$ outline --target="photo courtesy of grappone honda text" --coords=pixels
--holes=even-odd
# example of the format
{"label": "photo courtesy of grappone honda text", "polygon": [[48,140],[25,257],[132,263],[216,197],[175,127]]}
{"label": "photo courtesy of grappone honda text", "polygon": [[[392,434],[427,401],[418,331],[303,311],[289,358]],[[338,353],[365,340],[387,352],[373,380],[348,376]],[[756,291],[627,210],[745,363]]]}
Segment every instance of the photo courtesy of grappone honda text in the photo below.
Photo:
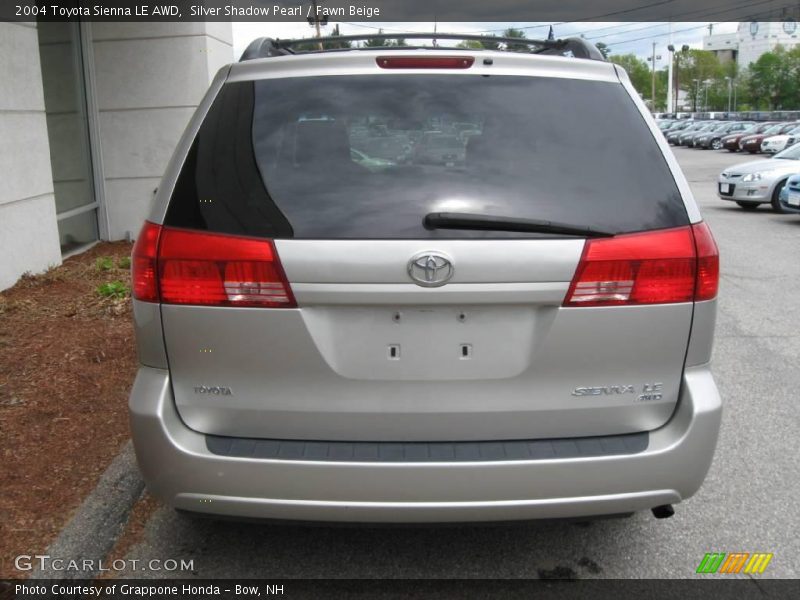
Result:
{"label": "photo courtesy of grappone honda text", "polygon": [[[301,51],[299,40],[256,39],[238,62],[220,70],[176,149],[133,250],[134,308],[140,366],[130,400],[131,427],[138,463],[151,493],[180,511],[246,518],[366,522],[470,522],[615,515],[650,509],[660,518],[698,490],[710,466],[720,425],[721,403],[710,369],[719,269],[717,248],[668,145],[623,71],[582,39],[525,41],[527,52],[443,47],[474,36],[435,34],[440,46]],[[434,34],[409,34],[407,40],[431,38]]]}

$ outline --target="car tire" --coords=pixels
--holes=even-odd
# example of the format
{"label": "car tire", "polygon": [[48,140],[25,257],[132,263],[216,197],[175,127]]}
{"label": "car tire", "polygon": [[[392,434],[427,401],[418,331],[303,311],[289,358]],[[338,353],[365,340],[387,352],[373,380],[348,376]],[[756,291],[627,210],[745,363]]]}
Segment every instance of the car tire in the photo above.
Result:
{"label": "car tire", "polygon": [[740,201],[736,201],[736,204],[743,209],[748,211],[752,211],[757,209],[760,203],[754,202]]}
{"label": "car tire", "polygon": [[757,150],[749,150],[747,151],[751,154],[755,154],[759,151]]}
{"label": "car tire", "polygon": [[719,150],[723,148],[723,145],[720,139],[715,139],[711,141],[711,148],[715,150]]}
{"label": "car tire", "polygon": [[777,213],[785,213],[786,211],[781,204],[779,199],[780,193],[782,189],[786,184],[787,180],[779,181],[776,185],[771,198],[771,206],[773,211]]}

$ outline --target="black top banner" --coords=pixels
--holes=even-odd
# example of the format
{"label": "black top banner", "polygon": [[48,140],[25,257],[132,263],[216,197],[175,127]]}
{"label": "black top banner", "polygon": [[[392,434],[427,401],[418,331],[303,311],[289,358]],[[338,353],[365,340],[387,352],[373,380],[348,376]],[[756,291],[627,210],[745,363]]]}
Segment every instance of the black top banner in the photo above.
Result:
{"label": "black top banner", "polygon": [[285,22],[314,20],[373,22],[519,22],[528,21],[560,23],[588,21],[667,22],[791,21],[800,19],[800,3],[794,0],[462,0],[132,0],[1,0],[0,5],[0,20],[23,21],[43,20],[48,21],[258,21]]}

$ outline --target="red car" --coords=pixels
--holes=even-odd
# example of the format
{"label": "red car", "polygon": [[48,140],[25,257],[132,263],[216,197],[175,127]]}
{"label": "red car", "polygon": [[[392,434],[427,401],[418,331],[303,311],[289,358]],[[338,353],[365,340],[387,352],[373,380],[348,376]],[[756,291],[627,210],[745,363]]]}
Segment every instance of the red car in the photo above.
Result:
{"label": "red car", "polygon": [[780,123],[774,122],[768,122],[755,125],[748,130],[736,132],[726,136],[721,139],[724,148],[731,152],[736,152],[740,150],[739,142],[742,138],[753,135],[759,134]]}
{"label": "red car", "polygon": [[760,152],[762,142],[764,138],[776,135],[780,135],[796,127],[798,123],[782,123],[776,124],[760,133],[751,135],[743,136],[739,141],[739,149],[752,153]]}

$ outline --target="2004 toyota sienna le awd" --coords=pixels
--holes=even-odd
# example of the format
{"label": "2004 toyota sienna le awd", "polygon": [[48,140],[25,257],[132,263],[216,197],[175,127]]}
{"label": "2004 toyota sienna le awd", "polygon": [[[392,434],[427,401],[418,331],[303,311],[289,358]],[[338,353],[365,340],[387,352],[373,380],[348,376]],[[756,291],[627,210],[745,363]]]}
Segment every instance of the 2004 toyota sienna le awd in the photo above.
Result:
{"label": "2004 toyota sienna le awd", "polygon": [[[582,40],[542,42],[529,53],[448,49],[366,50],[297,53],[263,38],[252,44],[241,61],[220,71],[178,145],[133,251],[134,307],[140,366],[130,400],[131,427],[139,466],[151,492],[176,509],[225,516],[324,521],[389,522],[483,521],[604,515],[651,509],[660,517],[698,490],[713,458],[722,408],[710,368],[718,279],[718,251],[677,163],[625,74]],[[462,139],[465,147],[447,160],[429,162],[412,145],[438,135]]]}

